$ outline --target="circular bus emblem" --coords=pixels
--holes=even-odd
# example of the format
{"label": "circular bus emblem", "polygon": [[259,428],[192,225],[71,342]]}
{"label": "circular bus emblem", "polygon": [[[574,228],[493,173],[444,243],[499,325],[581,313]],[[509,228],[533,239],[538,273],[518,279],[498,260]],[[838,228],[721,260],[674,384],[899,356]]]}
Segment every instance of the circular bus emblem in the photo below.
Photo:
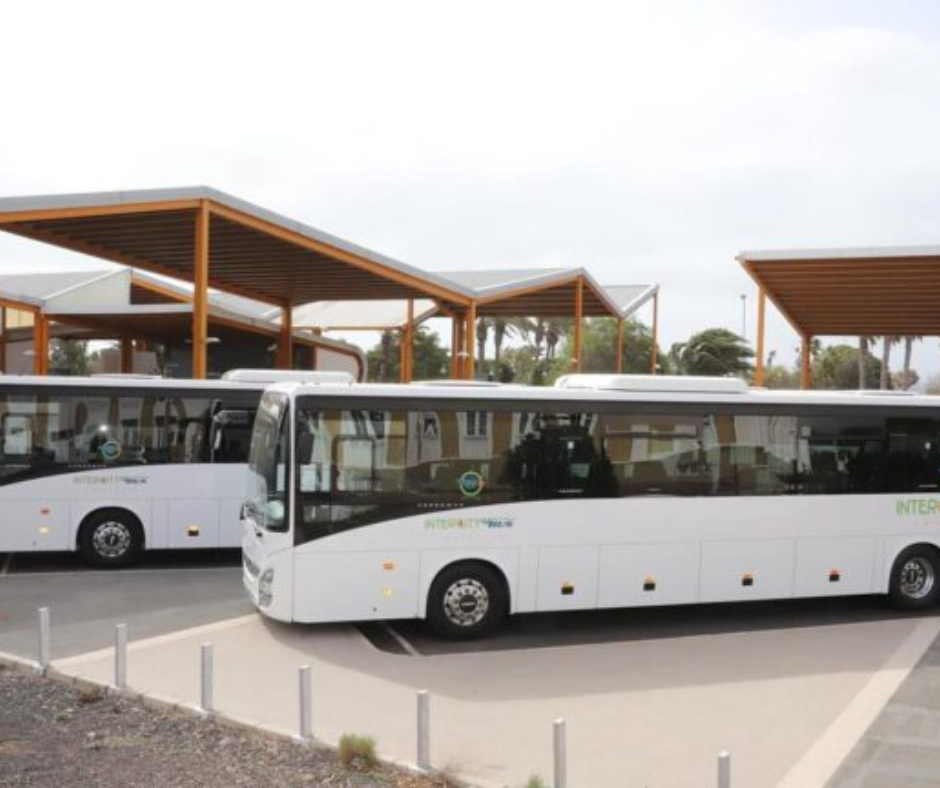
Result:
{"label": "circular bus emblem", "polygon": [[484,485],[484,479],[477,471],[466,471],[458,477],[458,487],[463,495],[469,497],[476,497],[482,492]]}
{"label": "circular bus emblem", "polygon": [[117,441],[113,440],[108,440],[100,446],[99,451],[103,460],[107,462],[111,462],[115,461],[121,456],[122,448],[121,444]]}

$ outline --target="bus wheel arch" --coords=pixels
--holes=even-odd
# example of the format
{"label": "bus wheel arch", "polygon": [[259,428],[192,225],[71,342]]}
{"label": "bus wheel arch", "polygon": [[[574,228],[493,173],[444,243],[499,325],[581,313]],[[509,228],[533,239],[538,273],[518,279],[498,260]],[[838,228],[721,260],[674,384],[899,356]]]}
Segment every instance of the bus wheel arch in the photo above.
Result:
{"label": "bus wheel arch", "polygon": [[83,519],[77,531],[77,548],[83,559],[94,566],[109,568],[130,565],[138,559],[145,546],[145,533],[141,519],[133,512],[123,507],[103,507],[87,514]]}
{"label": "bus wheel arch", "polygon": [[505,572],[497,563],[483,559],[462,559],[443,566],[438,570],[429,586],[425,616],[429,624],[437,634],[454,639],[474,639],[489,634],[507,617],[510,607],[510,587]]}
{"label": "bus wheel arch", "polygon": [[894,559],[889,577],[889,595],[894,605],[902,609],[915,610],[933,607],[940,602],[940,549],[937,545],[927,542],[910,544],[898,552]]}

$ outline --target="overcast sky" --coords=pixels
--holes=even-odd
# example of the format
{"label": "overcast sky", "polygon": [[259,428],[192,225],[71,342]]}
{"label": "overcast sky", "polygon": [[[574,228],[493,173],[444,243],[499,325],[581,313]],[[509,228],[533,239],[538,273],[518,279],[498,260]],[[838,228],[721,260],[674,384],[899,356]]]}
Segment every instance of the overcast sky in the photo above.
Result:
{"label": "overcast sky", "polygon": [[[899,1],[579,2],[191,2],[115,3],[87,1],[8,4],[0,28],[0,196],[208,184],[420,267],[431,269],[580,265],[607,283],[660,282],[662,328],[665,346],[709,325],[741,330],[741,293],[748,294],[748,338],[753,337],[754,289],[733,257],[742,249],[940,243],[940,3]],[[62,253],[0,234],[0,272],[66,265]],[[798,339],[772,312],[768,346],[790,361]],[[928,340],[915,358],[922,373],[940,370],[937,340]]]}

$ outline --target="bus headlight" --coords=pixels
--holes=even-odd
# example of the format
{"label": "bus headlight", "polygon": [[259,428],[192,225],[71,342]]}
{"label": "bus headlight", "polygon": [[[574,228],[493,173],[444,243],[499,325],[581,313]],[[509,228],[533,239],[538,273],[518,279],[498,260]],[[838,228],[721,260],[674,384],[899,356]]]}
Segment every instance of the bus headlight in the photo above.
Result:
{"label": "bus headlight", "polygon": [[273,594],[274,568],[267,568],[260,576],[258,584],[258,602],[259,606],[266,607],[272,603]]}

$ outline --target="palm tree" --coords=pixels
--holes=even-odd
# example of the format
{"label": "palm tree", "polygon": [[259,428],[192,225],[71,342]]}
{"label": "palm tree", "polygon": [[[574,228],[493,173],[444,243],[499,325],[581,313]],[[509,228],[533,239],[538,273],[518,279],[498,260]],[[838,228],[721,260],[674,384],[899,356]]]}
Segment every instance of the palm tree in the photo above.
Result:
{"label": "palm tree", "polygon": [[675,369],[682,374],[715,376],[742,375],[750,374],[752,367],[750,361],[754,354],[741,337],[724,328],[714,328],[705,330],[691,336],[687,342],[674,344],[670,350],[669,355]]}
{"label": "palm tree", "polygon": [[477,320],[476,329],[477,353],[477,357],[476,361],[478,370],[483,371],[485,362],[485,351],[489,333],[490,325],[490,320],[482,317]]}
{"label": "palm tree", "polygon": [[914,342],[923,338],[919,336],[906,336],[904,339],[904,358],[902,370],[901,384],[902,390],[907,390],[911,384],[911,362],[912,350]]}
{"label": "palm tree", "polygon": [[504,343],[507,337],[517,336],[524,339],[528,337],[533,327],[532,321],[527,318],[497,318],[492,321],[494,346],[494,360],[498,363],[501,357],[502,349]]}
{"label": "palm tree", "polygon": [[542,358],[542,348],[545,341],[548,325],[546,321],[542,318],[536,318],[534,322],[534,326],[531,333],[536,363]]}
{"label": "palm tree", "polygon": [[557,347],[561,341],[571,334],[573,330],[573,319],[557,318],[548,321],[545,334],[546,350],[546,358],[551,359],[555,358]]}
{"label": "palm tree", "polygon": [[882,339],[882,363],[880,377],[880,390],[888,390],[890,381],[890,359],[892,346],[899,342],[899,337],[885,336]]}
{"label": "palm tree", "polygon": [[872,338],[868,336],[859,336],[858,371],[858,389],[862,390],[866,388],[866,369],[869,352],[869,343]]}

